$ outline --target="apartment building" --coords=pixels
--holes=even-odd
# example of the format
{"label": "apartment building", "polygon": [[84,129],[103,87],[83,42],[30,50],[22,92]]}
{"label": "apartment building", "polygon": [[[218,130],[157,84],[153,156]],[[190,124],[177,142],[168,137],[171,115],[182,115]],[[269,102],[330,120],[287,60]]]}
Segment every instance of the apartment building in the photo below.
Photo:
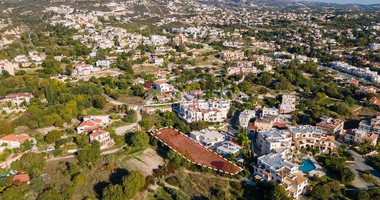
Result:
{"label": "apartment building", "polygon": [[231,67],[228,67],[227,70],[228,75],[241,74],[239,73],[246,74],[253,73],[257,73],[257,68],[255,66],[255,62],[251,61],[240,61],[235,63],[235,66]]}
{"label": "apartment building", "polygon": [[334,136],[329,136],[325,134],[324,134],[322,130],[315,126],[307,125],[300,125],[293,127],[289,127],[289,131],[292,135],[294,145],[297,149],[298,150],[303,148],[307,148],[309,146],[313,148],[319,148],[322,153],[334,152],[335,148],[336,148]]}
{"label": "apartment building", "polygon": [[377,116],[369,120],[368,119],[362,120],[359,124],[359,128],[357,129],[360,129],[373,132],[377,134],[380,134],[380,115],[377,115]]}
{"label": "apartment building", "polygon": [[288,154],[291,147],[292,141],[292,134],[287,130],[281,130],[273,128],[265,131],[262,131],[258,132],[256,143],[260,151],[261,155],[270,153],[275,152],[279,153],[280,151],[284,156]]}
{"label": "apartment building", "polygon": [[250,120],[256,116],[256,111],[254,110],[244,110],[244,111],[240,113],[239,118],[239,125],[246,129],[247,129],[249,124]]}
{"label": "apartment building", "polygon": [[221,145],[216,148],[216,152],[224,156],[227,156],[231,154],[236,154],[240,152],[243,148],[238,144],[234,142],[230,141],[226,141],[221,144]]}
{"label": "apartment building", "polygon": [[275,108],[270,108],[264,107],[262,111],[262,117],[273,116],[278,116],[279,114],[279,109]]}
{"label": "apartment building", "polygon": [[364,129],[360,129],[360,128],[358,129],[352,129],[345,132],[344,138],[346,142],[354,142],[358,144],[361,144],[366,142],[367,140],[372,146],[376,146],[377,144],[378,138],[378,134]]}
{"label": "apartment building", "polygon": [[220,99],[213,99],[205,100],[199,99],[201,100],[185,101],[179,103],[178,115],[188,123],[199,121],[217,122],[221,122],[227,119],[227,114],[230,108],[230,100]]}

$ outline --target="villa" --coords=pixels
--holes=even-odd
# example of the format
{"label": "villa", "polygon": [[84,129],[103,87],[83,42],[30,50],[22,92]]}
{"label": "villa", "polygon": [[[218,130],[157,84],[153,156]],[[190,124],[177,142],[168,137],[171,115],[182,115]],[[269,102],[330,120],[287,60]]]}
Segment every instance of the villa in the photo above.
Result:
{"label": "villa", "polygon": [[191,132],[189,137],[207,147],[215,145],[217,143],[225,141],[225,136],[217,131],[213,131],[207,130],[203,129],[205,130],[195,131]]}
{"label": "villa", "polygon": [[223,99],[214,99],[204,100],[200,99],[200,100],[187,101],[183,101],[179,103],[178,115],[188,123],[199,121],[217,122],[221,122],[227,119],[227,114],[229,110],[230,106],[230,101]]}
{"label": "villa", "polygon": [[113,146],[114,146],[115,142],[114,142],[113,138],[110,137],[110,133],[107,131],[100,129],[98,129],[94,131],[90,134],[90,142],[97,141],[101,144],[100,149],[104,149],[109,148]]}
{"label": "villa", "polygon": [[80,133],[92,131],[98,129],[99,127],[107,125],[110,121],[109,116],[107,115],[94,115],[90,116],[87,116],[83,117],[83,122],[76,128],[78,133]]}

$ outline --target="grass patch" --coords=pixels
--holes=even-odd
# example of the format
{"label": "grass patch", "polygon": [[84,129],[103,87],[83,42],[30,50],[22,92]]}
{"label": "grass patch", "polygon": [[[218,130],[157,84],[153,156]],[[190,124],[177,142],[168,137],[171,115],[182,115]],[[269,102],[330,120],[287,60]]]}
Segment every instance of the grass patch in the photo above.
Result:
{"label": "grass patch", "polygon": [[103,115],[106,113],[102,110],[96,109],[97,108],[93,108],[91,109],[86,112],[88,116],[89,115]]}

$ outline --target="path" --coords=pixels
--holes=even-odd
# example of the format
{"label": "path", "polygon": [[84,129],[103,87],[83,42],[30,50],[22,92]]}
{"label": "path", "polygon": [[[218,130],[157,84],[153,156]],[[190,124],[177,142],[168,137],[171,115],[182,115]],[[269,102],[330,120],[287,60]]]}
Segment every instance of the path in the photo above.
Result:
{"label": "path", "polygon": [[[125,146],[124,144],[123,146],[116,149],[112,149],[107,151],[101,152],[101,155],[106,155],[110,154],[115,153],[120,150],[124,148]],[[60,157],[56,157],[48,159],[48,161],[52,161],[63,160],[75,157],[75,155],[68,155],[70,156]]]}
{"label": "path", "polygon": [[[139,106],[138,105],[136,111],[137,117],[137,121],[134,123],[127,125],[119,127],[118,126],[115,130],[115,133],[118,135],[124,135],[127,131],[132,129],[135,127],[137,127],[137,130],[141,130],[140,124],[141,118],[141,107]],[[109,102],[114,105],[121,105],[125,104],[125,103],[118,101],[108,96],[107,94],[103,93],[103,95],[106,99]]]}
{"label": "path", "polygon": [[13,155],[14,157],[9,158],[9,156],[4,162],[0,163],[0,168],[2,168],[2,169],[10,167],[11,163],[15,161],[20,159],[22,156],[23,155],[26,153],[32,151],[30,150],[27,151],[22,153],[15,156],[14,153]]}

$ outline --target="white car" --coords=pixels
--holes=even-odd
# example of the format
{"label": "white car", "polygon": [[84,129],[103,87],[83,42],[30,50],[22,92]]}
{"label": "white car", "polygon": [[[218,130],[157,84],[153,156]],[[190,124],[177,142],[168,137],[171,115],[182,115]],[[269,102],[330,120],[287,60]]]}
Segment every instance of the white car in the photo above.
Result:
{"label": "white car", "polygon": [[47,152],[54,151],[56,149],[53,147],[48,147],[46,150]]}

